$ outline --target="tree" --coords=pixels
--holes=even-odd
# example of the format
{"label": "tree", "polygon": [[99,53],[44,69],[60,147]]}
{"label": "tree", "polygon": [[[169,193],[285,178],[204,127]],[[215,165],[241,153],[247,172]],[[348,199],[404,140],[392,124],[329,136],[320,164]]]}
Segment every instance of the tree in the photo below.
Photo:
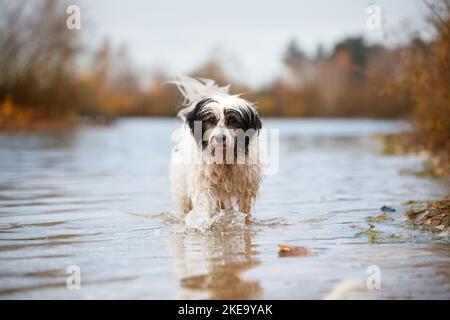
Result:
{"label": "tree", "polygon": [[81,48],[78,33],[66,28],[66,5],[65,1],[50,0],[38,1],[14,1],[0,0],[0,70],[0,102],[8,97],[14,104],[28,109],[32,108],[37,114],[48,115],[64,114],[72,111],[77,105],[77,96],[75,70],[76,58]]}

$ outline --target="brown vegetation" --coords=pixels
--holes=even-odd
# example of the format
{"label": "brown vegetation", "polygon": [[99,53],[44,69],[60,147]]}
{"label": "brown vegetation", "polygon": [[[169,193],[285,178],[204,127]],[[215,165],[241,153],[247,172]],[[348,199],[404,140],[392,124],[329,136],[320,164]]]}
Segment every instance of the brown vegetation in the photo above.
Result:
{"label": "brown vegetation", "polygon": [[450,196],[447,196],[440,200],[424,202],[413,202],[407,203],[411,208],[407,211],[406,215],[413,225],[419,228],[429,230],[435,232],[443,232],[448,231],[449,227],[450,217]]}
{"label": "brown vegetation", "polygon": [[450,170],[450,44],[450,1],[441,1],[437,4],[430,5],[431,15],[428,20],[434,28],[436,36],[432,42],[426,43],[418,39],[414,42],[410,51],[406,53],[407,66],[404,70],[404,79],[405,87],[409,90],[414,111],[413,123],[415,128],[415,136],[417,143],[429,152],[431,156],[427,164],[434,174],[441,176],[450,176]]}
{"label": "brown vegetation", "polygon": [[75,35],[69,34],[64,22],[65,7],[59,2],[49,0],[36,2],[14,2],[1,0],[0,5],[0,75],[0,98],[2,108],[0,114],[3,127],[6,121],[12,122],[12,116],[17,116],[19,122],[32,117],[51,117],[70,116],[78,111],[78,81],[73,75],[76,69],[75,61],[80,49],[79,38]]}

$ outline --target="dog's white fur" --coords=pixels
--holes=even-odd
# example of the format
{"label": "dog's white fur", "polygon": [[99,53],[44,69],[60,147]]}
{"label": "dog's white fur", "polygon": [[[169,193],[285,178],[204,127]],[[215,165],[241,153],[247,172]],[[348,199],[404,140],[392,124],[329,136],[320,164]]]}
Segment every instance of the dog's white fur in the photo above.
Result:
{"label": "dog's white fur", "polygon": [[[170,168],[171,192],[181,212],[188,214],[192,211],[199,212],[208,217],[222,211],[238,210],[247,215],[249,221],[258,192],[261,179],[261,170],[259,146],[257,133],[253,135],[248,143],[248,152],[239,154],[242,158],[230,164],[228,160],[233,158],[234,153],[228,151],[236,149],[236,131],[226,127],[225,121],[234,121],[230,119],[226,120],[225,110],[233,110],[237,116],[256,115],[259,122],[259,117],[254,107],[251,103],[237,95],[230,95],[227,87],[219,87],[211,80],[202,79],[201,81],[186,77],[182,77],[172,82],[177,86],[185,98],[178,116],[183,120],[183,124],[174,135],[175,145],[173,150]],[[214,115],[217,121],[210,129],[203,133],[208,145],[205,150],[194,137],[191,129],[187,123],[187,118],[199,102],[206,99],[212,100],[203,107],[204,112]],[[219,134],[225,137],[226,145],[216,143],[214,138]]]}

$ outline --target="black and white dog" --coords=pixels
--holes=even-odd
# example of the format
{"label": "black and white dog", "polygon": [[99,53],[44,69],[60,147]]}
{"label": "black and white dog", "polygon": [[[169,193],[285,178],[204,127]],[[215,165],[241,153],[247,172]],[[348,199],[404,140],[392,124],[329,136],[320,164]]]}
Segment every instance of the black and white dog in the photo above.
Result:
{"label": "black and white dog", "polygon": [[257,195],[261,179],[261,169],[259,145],[258,141],[259,131],[262,127],[261,120],[253,104],[237,95],[230,95],[228,91],[229,87],[219,87],[214,81],[204,79],[198,80],[187,77],[181,77],[176,80],[170,82],[176,85],[185,98],[181,109],[178,115],[184,122],[181,128],[177,130],[173,137],[176,145],[173,150],[170,169],[171,189],[174,198],[181,211],[188,215],[192,212],[201,213],[206,217],[210,217],[219,212],[237,210],[247,215],[247,221],[249,221],[255,199]]}

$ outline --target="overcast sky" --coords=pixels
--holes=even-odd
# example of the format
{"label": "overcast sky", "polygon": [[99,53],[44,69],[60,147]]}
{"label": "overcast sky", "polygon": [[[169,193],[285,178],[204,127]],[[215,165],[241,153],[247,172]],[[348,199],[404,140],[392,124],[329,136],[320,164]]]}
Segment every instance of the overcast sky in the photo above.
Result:
{"label": "overcast sky", "polygon": [[[89,37],[93,37],[97,40],[107,36],[116,44],[123,43],[127,45],[136,64],[146,69],[163,69],[170,75],[191,72],[210,56],[215,55],[225,62],[229,73],[235,79],[243,81],[255,86],[263,84],[273,78],[282,68],[281,59],[287,43],[291,39],[295,38],[303,49],[309,54],[313,54],[320,42],[328,49],[338,40],[345,36],[363,34],[370,42],[377,42],[391,46],[403,40],[408,32],[423,25],[424,5],[421,0],[382,0],[373,1],[363,0],[274,0],[270,1],[230,0],[149,1],[145,0],[97,0],[86,2],[82,7],[82,12],[89,20]],[[369,30],[366,26],[367,16],[366,9],[370,4],[376,4],[382,9],[383,23],[383,30]]]}

